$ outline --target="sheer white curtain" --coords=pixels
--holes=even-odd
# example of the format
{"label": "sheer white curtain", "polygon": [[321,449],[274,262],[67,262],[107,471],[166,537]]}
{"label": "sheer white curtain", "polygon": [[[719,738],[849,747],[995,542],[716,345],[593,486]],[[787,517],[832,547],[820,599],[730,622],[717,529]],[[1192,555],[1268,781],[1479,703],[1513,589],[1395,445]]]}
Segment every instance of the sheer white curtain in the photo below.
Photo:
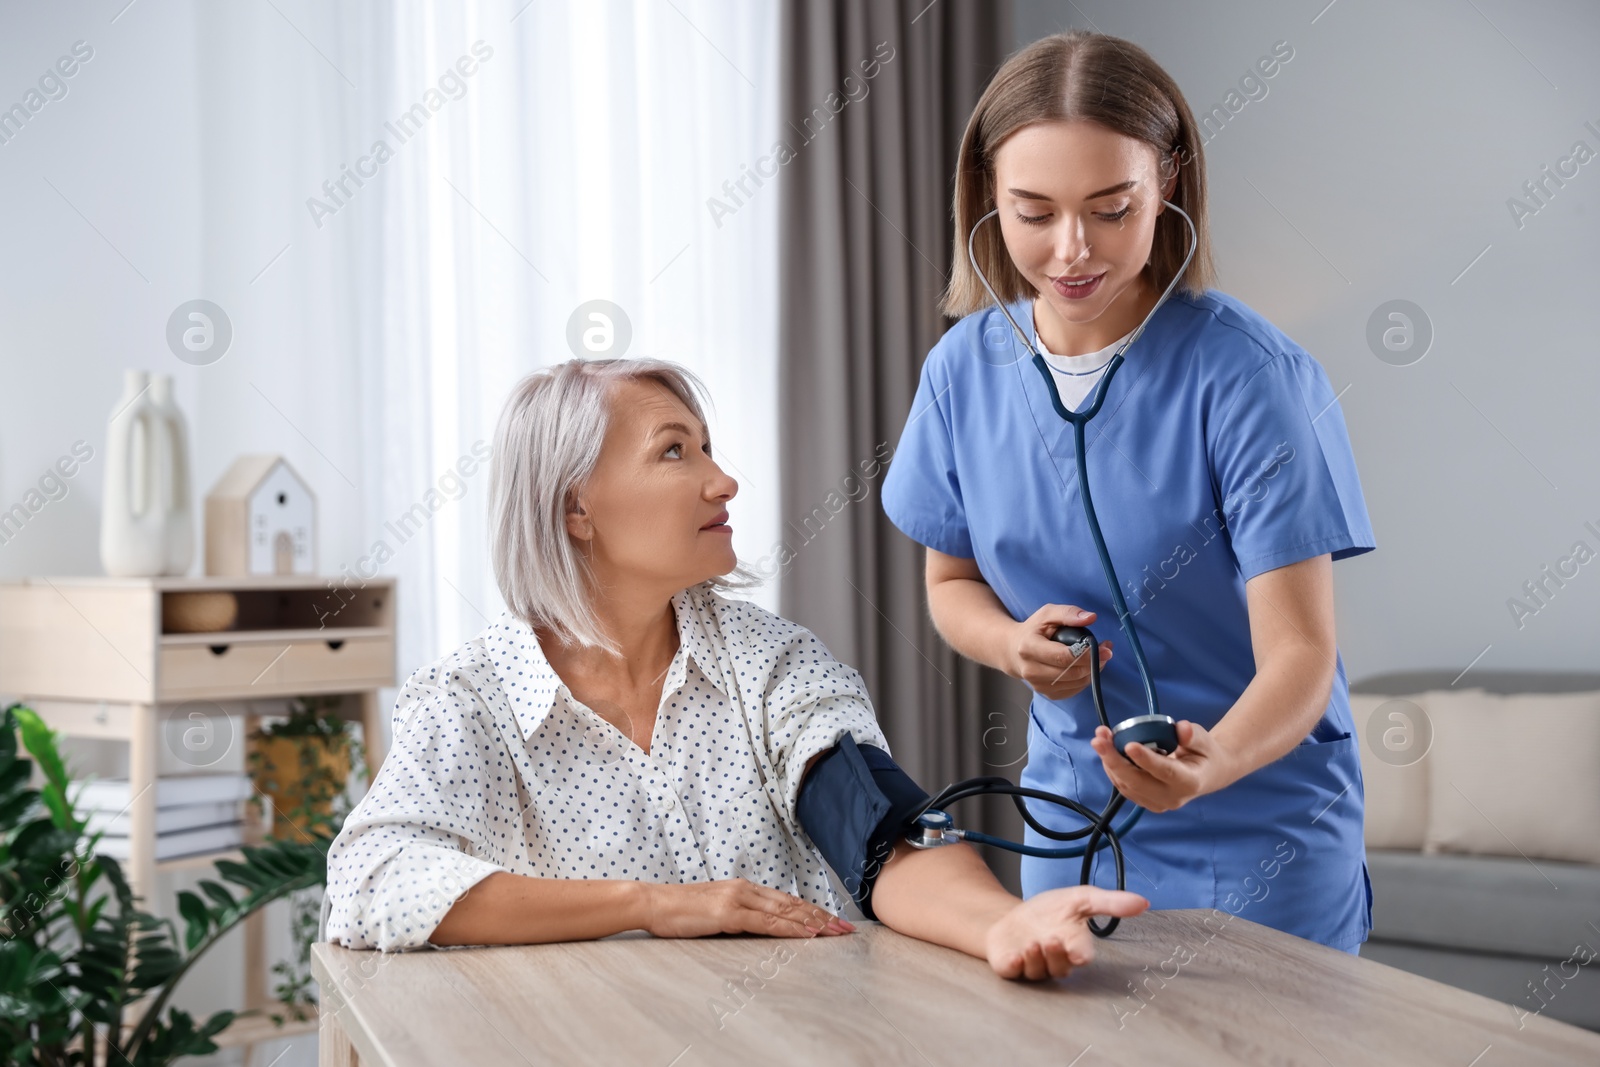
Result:
{"label": "sheer white curtain", "polygon": [[[234,350],[198,372],[197,485],[209,486],[239,451],[282,452],[312,485],[319,499],[319,570],[354,581],[381,572],[401,579],[399,671],[403,676],[472,635],[502,610],[487,555],[487,468],[478,462],[511,384],[527,372],[570,357],[567,320],[584,301],[611,300],[631,323],[629,354],[677,359],[702,375],[713,393],[713,441],[742,488],[731,508],[739,555],[757,561],[778,541],[776,342],[777,3],[733,0],[484,0],[404,4],[278,1],[195,7],[197,81],[198,145],[175,149],[179,166],[193,153],[202,176],[201,293],[222,303],[235,322]],[[754,597],[775,607],[775,583]]]}
{"label": "sheer white curtain", "polygon": [[[776,4],[677,0],[595,3],[513,2],[345,9],[341,37],[361,58],[364,90],[347,95],[343,125],[391,144],[393,155],[349,202],[371,200],[350,231],[355,355],[363,432],[363,520],[393,552],[380,569],[401,579],[401,675],[472,636],[502,609],[488,557],[488,466],[477,464],[513,381],[532,370],[570,357],[568,319],[584,301],[609,300],[622,309],[633,331],[627,353],[676,359],[704,376],[714,397],[713,440],[742,489],[732,507],[736,548],[745,559],[764,556],[778,536],[776,405],[776,189],[747,181],[732,214],[713,215],[707,200],[733,205],[722,186],[769,153],[777,136]],[[775,583],[754,598],[775,607]]]}

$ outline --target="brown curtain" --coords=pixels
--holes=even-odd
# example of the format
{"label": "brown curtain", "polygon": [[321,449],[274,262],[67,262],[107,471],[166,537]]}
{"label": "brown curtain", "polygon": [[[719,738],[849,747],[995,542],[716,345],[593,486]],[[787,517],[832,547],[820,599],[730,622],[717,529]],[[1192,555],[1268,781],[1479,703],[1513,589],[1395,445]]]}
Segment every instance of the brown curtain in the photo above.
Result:
{"label": "brown curtain", "polygon": [[[965,0],[785,0],[781,21],[781,115],[788,154],[780,187],[780,439],[784,528],[780,597],[783,614],[813,629],[834,654],[863,673],[897,761],[931,792],[959,778],[986,774],[1017,778],[1025,761],[1028,690],[1019,683],[957,656],[936,633],[926,608],[922,549],[891,525],[877,500],[884,458],[898,443],[925,356],[949,324],[936,309],[950,269],[953,175],[962,131],[982,90],[1012,45],[1012,3]],[[1006,797],[963,801],[957,824],[1020,839],[1022,821]],[[991,867],[1016,892],[1016,856],[986,849]]]}

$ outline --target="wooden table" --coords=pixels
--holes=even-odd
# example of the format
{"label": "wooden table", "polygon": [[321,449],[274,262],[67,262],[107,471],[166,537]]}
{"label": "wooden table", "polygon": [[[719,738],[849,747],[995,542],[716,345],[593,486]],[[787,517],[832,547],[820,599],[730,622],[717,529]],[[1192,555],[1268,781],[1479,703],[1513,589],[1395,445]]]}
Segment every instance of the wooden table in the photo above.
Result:
{"label": "wooden table", "polygon": [[679,1067],[701,1064],[943,1064],[1096,1065],[1392,1064],[1485,1067],[1600,1063],[1600,1035],[1535,1015],[1518,1019],[1510,1006],[1289,936],[1240,918],[1204,911],[1169,911],[1125,920],[1091,966],[1053,983],[1004,982],[984,962],[865,923],[853,935],[797,941],[748,937],[672,940],[631,934],[596,942],[505,948],[434,950],[385,955],[314,945],[312,969],[322,988],[321,1067],[438,1065],[608,1064]]}

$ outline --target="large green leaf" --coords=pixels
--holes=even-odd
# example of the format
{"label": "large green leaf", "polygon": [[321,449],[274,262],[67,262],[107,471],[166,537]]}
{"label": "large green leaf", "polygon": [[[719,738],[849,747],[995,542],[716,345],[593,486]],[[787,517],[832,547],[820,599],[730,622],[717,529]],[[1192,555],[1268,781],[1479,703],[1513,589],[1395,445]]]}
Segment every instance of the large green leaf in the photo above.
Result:
{"label": "large green leaf", "polygon": [[75,838],[81,834],[84,825],[77,820],[68,799],[67,791],[71,780],[56,742],[56,735],[35,712],[28,708],[19,706],[15,710],[15,716],[21,728],[22,742],[39,766],[45,777],[45,785],[41,795],[60,829],[71,832]]}
{"label": "large green leaf", "polygon": [[237,906],[235,899],[224,886],[210,880],[200,880],[197,887],[218,904],[220,908],[229,909]]}
{"label": "large green leaf", "polygon": [[192,952],[205,937],[212,925],[212,914],[200,897],[189,891],[180,891],[177,897],[180,914],[186,923],[185,948]]}

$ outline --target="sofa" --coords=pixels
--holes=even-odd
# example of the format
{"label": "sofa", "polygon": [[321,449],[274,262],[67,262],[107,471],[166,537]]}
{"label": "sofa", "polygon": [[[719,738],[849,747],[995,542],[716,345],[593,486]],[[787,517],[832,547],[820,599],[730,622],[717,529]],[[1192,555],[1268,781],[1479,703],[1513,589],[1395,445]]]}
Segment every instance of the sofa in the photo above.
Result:
{"label": "sofa", "polygon": [[1361,956],[1502,1001],[1516,1020],[1539,1014],[1600,1031],[1600,674],[1473,670],[1457,679],[1457,672],[1408,672],[1372,676],[1350,686],[1366,792],[1368,865],[1373,891],[1373,930]]}

